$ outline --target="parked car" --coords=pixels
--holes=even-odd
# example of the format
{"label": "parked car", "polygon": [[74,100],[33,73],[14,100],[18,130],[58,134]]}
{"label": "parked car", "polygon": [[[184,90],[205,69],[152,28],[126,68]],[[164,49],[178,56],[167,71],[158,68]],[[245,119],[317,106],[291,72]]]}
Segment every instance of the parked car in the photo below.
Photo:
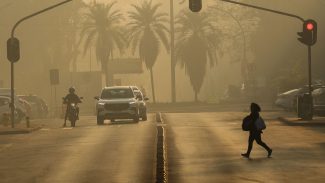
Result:
{"label": "parked car", "polygon": [[46,118],[48,114],[48,107],[45,101],[41,98],[35,95],[18,95],[18,97],[22,99],[27,101],[31,106],[31,117],[34,118]]}
{"label": "parked car", "polygon": [[[18,117],[17,121],[21,121],[26,115],[26,111],[27,113],[26,107],[23,102],[19,101],[19,99],[16,94],[14,97],[14,102],[18,116]],[[5,88],[0,88],[0,96],[9,97],[10,99],[11,95],[11,89]]]}
{"label": "parked car", "polygon": [[[296,111],[297,109],[297,97],[307,93],[309,92],[309,88],[307,85],[300,88],[291,90],[288,91],[278,95],[276,100],[275,103],[278,106],[290,111]],[[313,90],[312,94],[314,99],[314,110],[319,111],[321,110],[323,104],[325,105],[323,102],[323,94],[320,94],[325,90],[325,86],[319,85],[314,85],[312,86]]]}
{"label": "parked car", "polygon": [[114,87],[105,87],[102,91],[100,97],[94,97],[98,100],[96,106],[97,120],[97,124],[99,125],[103,124],[105,119],[109,119],[113,122],[117,119],[133,119],[134,122],[138,122],[140,117],[140,103],[134,94],[133,89],[129,86],[116,86]]}
{"label": "parked car", "polygon": [[141,91],[139,90],[134,90],[134,93],[139,102],[139,103],[140,119],[141,117],[142,121],[146,121],[147,119],[147,110],[146,101],[150,100],[148,99],[150,98],[145,97]]}
{"label": "parked car", "polygon": [[[6,121],[4,120],[9,120],[9,117],[11,113],[10,102],[11,104],[11,99],[9,97],[1,96],[0,97],[0,123],[4,123]],[[15,116],[15,122],[19,122],[18,119],[18,114],[16,110],[14,114]],[[5,119],[6,118],[8,119]]]}
{"label": "parked car", "polygon": [[312,92],[314,108],[314,111],[316,114],[323,115],[325,114],[325,87],[321,87],[321,88],[316,89]]}
{"label": "parked car", "polygon": [[295,98],[296,100],[297,95],[301,93],[301,89],[295,89],[282,93],[278,95],[276,101],[275,100],[275,105],[289,111],[293,110],[294,106]]}

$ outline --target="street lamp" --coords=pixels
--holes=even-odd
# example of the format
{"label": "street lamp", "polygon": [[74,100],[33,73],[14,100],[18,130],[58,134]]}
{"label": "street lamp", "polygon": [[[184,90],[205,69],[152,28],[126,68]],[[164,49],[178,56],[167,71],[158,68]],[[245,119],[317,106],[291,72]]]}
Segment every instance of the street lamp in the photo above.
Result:
{"label": "street lamp", "polygon": [[18,21],[13,27],[11,33],[11,38],[8,39],[7,44],[7,57],[8,59],[11,63],[11,105],[10,103],[11,111],[11,125],[13,129],[14,127],[14,116],[15,106],[14,99],[15,101],[14,94],[14,63],[18,61],[20,58],[19,40],[16,38],[14,36],[15,29],[17,28],[19,24],[28,19],[47,11],[64,4],[73,0],[66,0],[64,1],[39,11],[23,18]]}

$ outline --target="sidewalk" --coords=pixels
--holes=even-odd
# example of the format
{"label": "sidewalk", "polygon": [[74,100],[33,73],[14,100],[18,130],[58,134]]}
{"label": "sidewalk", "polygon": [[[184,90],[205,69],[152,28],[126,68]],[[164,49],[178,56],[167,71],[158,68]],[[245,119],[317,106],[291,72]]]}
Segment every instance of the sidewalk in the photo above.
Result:
{"label": "sidewalk", "polygon": [[0,124],[0,135],[20,134],[24,134],[32,132],[36,130],[38,130],[42,128],[42,125],[40,121],[38,120],[31,120],[30,122],[30,126],[31,127],[27,128],[26,121],[24,120],[17,124],[16,122],[15,127],[16,128],[12,128],[11,126],[11,123],[9,122],[10,123],[6,126],[2,124]]}
{"label": "sidewalk", "polygon": [[278,119],[282,122],[288,124],[286,125],[297,126],[325,126],[325,117],[314,116],[313,120],[304,120],[297,117],[278,117]]}

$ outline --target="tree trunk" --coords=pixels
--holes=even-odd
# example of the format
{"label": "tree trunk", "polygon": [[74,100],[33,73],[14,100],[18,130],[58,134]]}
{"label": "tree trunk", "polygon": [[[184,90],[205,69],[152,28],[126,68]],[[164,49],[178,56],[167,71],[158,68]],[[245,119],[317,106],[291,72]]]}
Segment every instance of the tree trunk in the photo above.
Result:
{"label": "tree trunk", "polygon": [[154,81],[152,68],[150,68],[151,83],[152,92],[153,102],[154,103],[156,103],[155,96],[154,85]]}
{"label": "tree trunk", "polygon": [[197,91],[193,91],[195,92],[195,101],[197,104],[198,100],[198,92]]}
{"label": "tree trunk", "polygon": [[171,99],[172,103],[175,103],[176,101],[176,82],[175,69],[176,65],[175,60],[175,52],[174,35],[174,0],[170,0],[170,41],[171,45],[170,49],[171,63]]}
{"label": "tree trunk", "polygon": [[110,74],[108,70],[108,66],[107,62],[102,62],[102,71],[105,75],[105,82],[106,86],[113,86],[114,84],[113,74],[111,72]]}

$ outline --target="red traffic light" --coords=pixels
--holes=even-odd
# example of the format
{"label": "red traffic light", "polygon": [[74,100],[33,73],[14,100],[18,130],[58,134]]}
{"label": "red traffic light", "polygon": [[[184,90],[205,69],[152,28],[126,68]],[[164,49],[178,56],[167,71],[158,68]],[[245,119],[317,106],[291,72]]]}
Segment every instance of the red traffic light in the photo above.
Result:
{"label": "red traffic light", "polygon": [[310,31],[314,29],[314,25],[311,23],[307,23],[306,27],[308,31],[309,30]]}

